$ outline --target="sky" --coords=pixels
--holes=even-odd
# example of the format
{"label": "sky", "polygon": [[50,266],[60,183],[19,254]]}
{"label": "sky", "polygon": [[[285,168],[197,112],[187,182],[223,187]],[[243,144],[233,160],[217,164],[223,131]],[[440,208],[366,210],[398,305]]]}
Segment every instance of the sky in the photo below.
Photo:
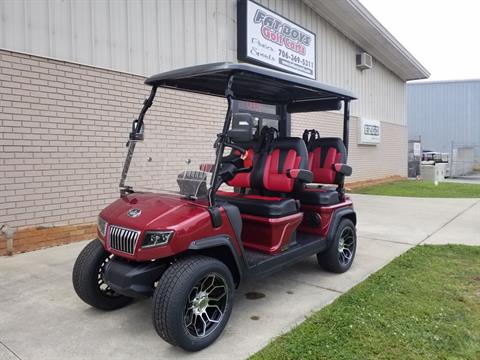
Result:
{"label": "sky", "polygon": [[404,47],[431,73],[430,80],[480,79],[480,0],[360,0],[361,2]]}

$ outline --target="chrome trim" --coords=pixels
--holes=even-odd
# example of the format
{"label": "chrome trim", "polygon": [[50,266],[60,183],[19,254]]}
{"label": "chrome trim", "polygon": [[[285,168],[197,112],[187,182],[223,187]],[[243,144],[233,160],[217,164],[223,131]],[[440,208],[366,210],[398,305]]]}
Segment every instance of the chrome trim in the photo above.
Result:
{"label": "chrome trim", "polygon": [[125,228],[119,226],[113,225],[109,225],[108,238],[109,247],[113,250],[125,253],[126,254],[133,255],[135,251],[141,232],[136,230]]}

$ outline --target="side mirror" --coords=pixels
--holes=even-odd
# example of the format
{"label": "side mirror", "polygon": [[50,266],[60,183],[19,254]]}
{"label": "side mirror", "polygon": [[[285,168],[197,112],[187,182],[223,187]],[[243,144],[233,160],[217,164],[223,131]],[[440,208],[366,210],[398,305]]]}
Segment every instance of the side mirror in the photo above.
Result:
{"label": "side mirror", "polygon": [[251,141],[253,138],[253,119],[251,115],[247,113],[238,113],[234,115],[232,123],[232,128],[228,132],[228,136],[232,142],[236,143],[238,142],[242,143]]}
{"label": "side mirror", "polygon": [[131,131],[129,139],[135,141],[140,141],[144,140],[144,123],[142,123],[142,125],[138,132],[137,131],[138,121],[136,118],[132,123],[132,131]]}

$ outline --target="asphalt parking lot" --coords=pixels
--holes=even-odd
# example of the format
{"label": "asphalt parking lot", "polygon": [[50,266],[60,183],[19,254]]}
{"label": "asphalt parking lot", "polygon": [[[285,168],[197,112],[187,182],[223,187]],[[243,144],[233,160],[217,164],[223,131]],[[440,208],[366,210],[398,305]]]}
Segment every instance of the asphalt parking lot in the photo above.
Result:
{"label": "asphalt parking lot", "polygon": [[[323,307],[399,255],[419,243],[462,243],[480,246],[480,199],[425,199],[354,195],[354,200],[359,220],[358,229],[359,241],[356,260],[349,272],[339,275],[329,274],[319,269],[313,257],[268,278],[243,284],[236,293],[233,314],[223,334],[212,346],[198,353],[187,353],[165,343],[156,334],[151,323],[150,300],[138,301],[126,308],[107,313],[90,308],[78,299],[71,286],[71,272],[75,258],[87,241],[9,257],[0,257],[0,359],[83,359],[87,358],[138,359],[163,359],[174,358],[197,359],[242,359],[259,350],[273,338],[300,322],[310,313]],[[266,295],[255,300],[248,300],[245,295],[248,291]]]}

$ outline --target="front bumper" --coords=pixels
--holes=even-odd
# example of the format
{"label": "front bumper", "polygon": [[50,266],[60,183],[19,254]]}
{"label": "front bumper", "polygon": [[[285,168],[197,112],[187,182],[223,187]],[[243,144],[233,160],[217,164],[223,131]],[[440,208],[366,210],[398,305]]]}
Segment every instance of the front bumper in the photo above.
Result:
{"label": "front bumper", "polygon": [[123,295],[131,297],[147,297],[152,296],[155,289],[155,282],[157,282],[167,267],[167,264],[159,261],[149,262],[129,262],[115,256],[112,260],[107,263],[104,274],[104,281],[116,292]]}

